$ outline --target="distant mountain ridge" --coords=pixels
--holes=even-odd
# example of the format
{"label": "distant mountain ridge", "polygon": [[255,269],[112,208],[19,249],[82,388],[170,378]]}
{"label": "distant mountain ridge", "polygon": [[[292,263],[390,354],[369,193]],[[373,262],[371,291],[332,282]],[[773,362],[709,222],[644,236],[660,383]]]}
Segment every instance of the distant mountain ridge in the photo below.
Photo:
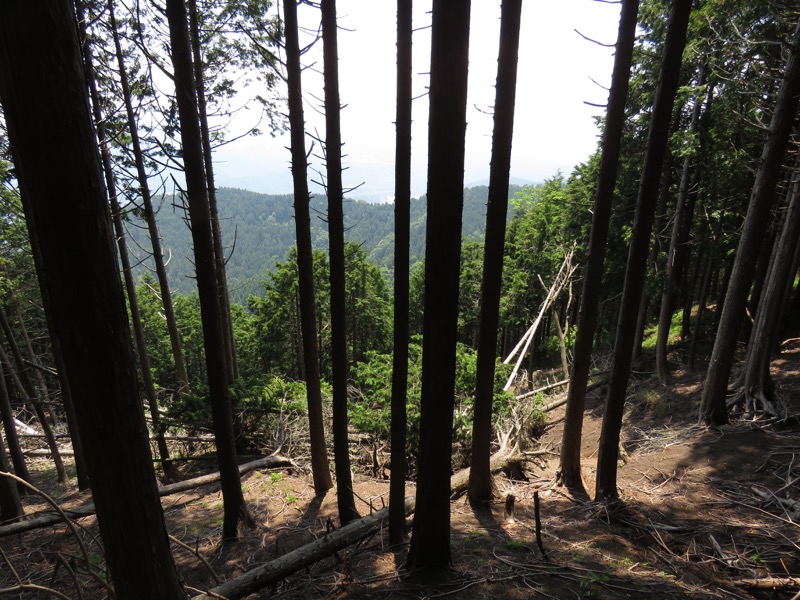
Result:
{"label": "distant mountain ridge", "polygon": [[[278,261],[283,261],[295,241],[293,196],[263,194],[235,188],[218,188],[217,195],[224,243],[228,249],[227,269],[232,301],[244,304],[249,295],[262,293],[262,282]],[[345,239],[361,244],[367,252],[370,261],[381,267],[390,279],[393,268],[394,242],[394,203],[377,204],[359,200],[346,200],[344,208]],[[167,197],[158,216],[159,230],[165,252],[172,255],[167,267],[172,289],[182,293],[195,292],[191,235],[182,211]],[[465,189],[462,231],[464,237],[470,239],[483,238],[488,189],[485,185]],[[410,253],[412,265],[423,258],[425,241],[426,201],[424,196],[411,201],[411,232]],[[326,249],[328,245],[327,228],[324,218],[326,213],[326,198],[317,195],[311,202],[313,248]],[[148,249],[149,245],[146,229],[136,217],[132,217],[128,230],[135,243],[131,245],[134,253],[145,256],[137,246]],[[152,261],[147,259],[137,269],[137,277],[143,274]],[[508,195],[513,196],[522,187],[512,184]]]}

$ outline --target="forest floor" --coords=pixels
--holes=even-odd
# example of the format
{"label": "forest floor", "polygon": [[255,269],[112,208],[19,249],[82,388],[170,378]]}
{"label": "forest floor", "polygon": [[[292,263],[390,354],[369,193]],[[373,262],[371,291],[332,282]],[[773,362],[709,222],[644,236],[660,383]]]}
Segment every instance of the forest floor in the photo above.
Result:
{"label": "forest floor", "polygon": [[[554,484],[564,408],[550,413],[541,448],[550,451],[527,465],[527,481],[514,481],[501,474],[495,478],[499,494],[490,511],[474,512],[463,496],[451,501],[453,567],[445,579],[432,585],[402,570],[408,548],[389,549],[385,531],[315,564],[248,598],[337,599],[450,598],[454,599],[591,598],[692,598],[787,599],[800,597],[800,365],[800,338],[787,342],[772,368],[783,409],[791,419],[733,420],[732,424],[715,430],[696,425],[702,373],[675,373],[675,383],[665,388],[652,379],[639,380],[631,387],[623,434],[624,451],[617,478],[622,504],[613,510],[571,496]],[[245,496],[258,528],[244,532],[240,541],[220,548],[222,499],[218,486],[211,485],[163,498],[169,532],[189,547],[173,546],[178,569],[188,587],[204,590],[216,585],[212,573],[227,580],[321,536],[337,524],[335,491],[316,498],[306,465],[292,471],[254,471],[243,478]],[[87,598],[106,597],[100,585],[81,572],[72,579],[65,565],[77,566],[78,549],[65,525],[58,525],[0,539],[4,559],[0,567],[0,588],[26,582],[61,590],[66,597],[77,599],[76,580]],[[583,452],[586,489],[593,494],[596,451],[602,415],[601,390],[587,400]],[[90,501],[89,494],[70,486],[54,485],[51,463],[41,459],[33,464],[38,484],[65,506],[74,507]],[[388,481],[356,473],[354,483],[359,512],[367,514],[388,502]],[[95,519],[91,516],[77,522],[93,563],[102,564]],[[536,544],[533,503],[534,491],[540,496],[543,557]],[[49,509],[39,498],[29,496],[24,501],[27,514]],[[513,493],[517,504],[513,518],[506,518],[504,498]],[[192,461],[184,474],[210,467],[214,461]],[[43,592],[22,591],[15,598],[49,597]]]}

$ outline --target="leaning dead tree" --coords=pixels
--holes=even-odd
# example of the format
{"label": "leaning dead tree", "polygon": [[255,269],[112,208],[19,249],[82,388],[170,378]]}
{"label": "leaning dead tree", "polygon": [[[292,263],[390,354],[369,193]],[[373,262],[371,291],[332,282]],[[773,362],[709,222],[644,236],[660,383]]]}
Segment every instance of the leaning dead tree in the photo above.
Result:
{"label": "leaning dead tree", "polygon": [[574,250],[570,250],[566,256],[547,294],[533,323],[519,342],[503,362],[508,365],[519,352],[517,361],[503,389],[508,390],[515,378],[526,353],[544,316],[567,285],[578,266],[572,264]]}

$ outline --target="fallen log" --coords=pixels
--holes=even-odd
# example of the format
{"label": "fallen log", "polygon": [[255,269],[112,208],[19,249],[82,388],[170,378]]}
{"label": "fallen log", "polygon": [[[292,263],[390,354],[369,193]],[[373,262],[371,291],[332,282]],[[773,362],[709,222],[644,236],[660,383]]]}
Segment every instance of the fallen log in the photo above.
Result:
{"label": "fallen log", "polygon": [[800,585],[800,578],[794,577],[786,577],[782,578],[770,577],[763,578],[734,580],[733,583],[738,586],[752,589],[767,590],[777,590],[789,588],[793,588]]}
{"label": "fallen log", "polygon": [[[335,552],[353,544],[380,530],[388,514],[388,507],[339,528],[314,541],[232,579],[192,598],[192,600],[237,600],[249,595],[329,556]],[[514,451],[501,451],[490,458],[490,468],[494,471],[501,470],[516,462],[525,461],[525,455]],[[457,494],[467,489],[469,474],[468,467],[451,476],[451,494]],[[415,508],[415,499],[408,496],[405,500],[405,515],[412,514]]]}
{"label": "fallen log", "polygon": [[[9,524],[4,526],[0,526],[0,537],[18,534],[40,528],[58,524],[62,521],[62,517],[57,514],[48,513],[38,516],[33,516],[28,520]],[[221,476],[218,472],[159,487],[159,496],[162,497],[188,490],[204,485],[218,482]],[[268,456],[239,466],[240,476],[259,468],[271,468],[296,467],[295,463],[289,458],[276,454]],[[95,505],[91,502],[80,507],[63,511],[69,518],[76,519],[92,515],[96,513]]]}

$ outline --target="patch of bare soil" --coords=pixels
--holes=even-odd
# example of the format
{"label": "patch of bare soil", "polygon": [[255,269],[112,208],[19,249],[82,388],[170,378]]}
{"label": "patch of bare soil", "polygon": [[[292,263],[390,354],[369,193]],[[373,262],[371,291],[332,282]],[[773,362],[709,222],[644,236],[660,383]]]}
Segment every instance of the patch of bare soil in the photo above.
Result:
{"label": "patch of bare soil", "polygon": [[[572,496],[554,485],[563,412],[553,411],[541,444],[552,452],[529,464],[526,482],[497,475],[498,498],[487,512],[474,512],[462,497],[451,502],[453,569],[440,583],[427,584],[402,569],[408,548],[389,549],[385,531],[295,574],[248,598],[322,599],[473,598],[659,598],[800,599],[800,429],[797,418],[737,422],[715,431],[696,425],[701,375],[683,373],[667,389],[650,380],[633,384],[629,397],[618,478],[621,504],[610,509]],[[174,556],[188,589],[206,590],[311,541],[337,526],[335,491],[315,497],[308,471],[256,471],[243,478],[246,498],[258,527],[243,533],[240,541],[221,548],[222,498],[217,486],[210,485],[162,499],[170,533],[175,537]],[[0,539],[5,561],[0,568],[0,587],[7,588],[25,582],[58,589],[68,597],[105,598],[102,583],[87,574],[71,532],[63,524]],[[800,415],[800,342],[787,346],[772,368],[786,415]],[[586,489],[592,494],[602,408],[601,392],[589,399],[584,428],[583,457]],[[356,473],[354,480],[358,508],[364,516],[388,503],[388,482]],[[67,506],[78,506],[90,499],[70,486],[53,488],[49,464],[39,460],[38,482]],[[99,574],[103,564],[94,517],[79,520],[79,533]],[[540,496],[543,556],[536,544],[533,493]],[[48,509],[37,497],[25,498],[28,514]],[[506,515],[505,498],[512,493],[517,502],[513,516]],[[210,468],[214,461],[193,461],[192,469]],[[47,597],[25,590],[16,597]]]}

